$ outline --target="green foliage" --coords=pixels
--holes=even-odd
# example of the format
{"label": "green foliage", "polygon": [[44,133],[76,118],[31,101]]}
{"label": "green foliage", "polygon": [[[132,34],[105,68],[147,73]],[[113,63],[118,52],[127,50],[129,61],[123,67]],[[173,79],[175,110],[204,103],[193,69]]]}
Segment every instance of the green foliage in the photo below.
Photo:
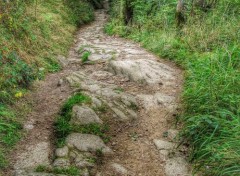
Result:
{"label": "green foliage", "polygon": [[63,174],[69,176],[81,176],[82,171],[76,167],[62,168],[52,168],[45,166],[39,166],[36,168],[36,172],[41,172],[39,173],[43,172],[55,174]]}
{"label": "green foliage", "polygon": [[82,0],[75,1],[69,0],[16,0],[6,1],[0,0],[0,84],[0,167],[6,166],[7,163],[5,159],[8,149],[20,138],[19,131],[22,129],[18,121],[23,121],[19,115],[17,120],[11,112],[7,105],[11,105],[17,100],[22,97],[31,84],[36,79],[43,79],[46,73],[59,71],[61,68],[55,58],[59,55],[66,55],[73,41],[73,35],[78,26],[93,20],[93,7],[88,1]]}
{"label": "green foliage", "polygon": [[5,148],[7,148],[11,147],[19,140],[20,136],[19,130],[22,129],[21,125],[16,119],[15,115],[10,109],[5,106],[1,104],[0,105],[0,168],[5,167],[7,163],[6,159],[5,158],[5,152],[6,152]]}
{"label": "green foliage", "polygon": [[91,52],[87,51],[83,52],[81,59],[83,64],[84,63],[87,62],[89,57],[91,54]]}
{"label": "green foliage", "polygon": [[239,31],[240,21],[239,0],[231,1],[227,0],[219,1],[213,6],[207,6],[203,8],[198,6],[192,6],[191,1],[186,1],[186,8],[184,14],[187,20],[181,29],[176,28],[175,13],[176,1],[162,1],[158,0],[152,1],[136,0],[132,1],[132,6],[134,11],[132,23],[126,27],[122,21],[121,13],[120,0],[116,1],[112,1],[112,18],[105,28],[106,33],[116,34],[141,42],[143,46],[162,57],[170,59],[174,61],[185,69],[186,77],[184,86],[183,99],[184,111],[181,118],[184,124],[184,128],[182,133],[191,150],[190,161],[192,161],[195,167],[195,171],[200,171],[205,175],[214,175],[235,176],[239,175],[240,165],[240,153],[238,147],[240,144],[239,136],[240,120],[240,76],[239,72],[240,68],[240,35]]}

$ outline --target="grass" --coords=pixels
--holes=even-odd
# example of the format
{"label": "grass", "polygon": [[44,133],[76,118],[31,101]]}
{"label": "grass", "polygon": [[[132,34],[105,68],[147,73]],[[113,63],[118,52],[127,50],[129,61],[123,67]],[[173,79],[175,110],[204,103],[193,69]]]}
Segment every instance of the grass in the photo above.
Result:
{"label": "grass", "polygon": [[41,172],[39,173],[43,172],[51,174],[63,174],[69,176],[80,176],[82,172],[79,168],[75,167],[72,167],[72,166],[68,168],[52,168],[45,166],[39,166],[36,168],[36,172]]}
{"label": "grass", "polygon": [[3,0],[0,3],[1,8],[0,23],[0,107],[0,169],[6,167],[8,163],[6,159],[6,156],[9,150],[19,139],[21,137],[20,132],[22,128],[20,122],[24,120],[20,112],[16,112],[11,106],[21,99],[35,80],[43,79],[47,73],[51,73],[59,71],[61,68],[56,59],[57,55],[66,55],[73,41],[74,33],[79,26],[93,20],[94,19],[93,6],[84,0],[53,0],[47,1],[43,0],[36,5],[33,0],[24,1],[22,0],[14,0],[6,4]]}
{"label": "grass", "polygon": [[218,3],[216,7],[205,12],[195,8],[194,15],[187,11],[185,12],[187,16],[187,23],[180,29],[176,28],[175,21],[175,13],[176,1],[171,1],[163,3],[160,7],[155,6],[153,1],[146,4],[143,0],[133,1],[134,13],[132,24],[127,26],[121,21],[121,15],[118,15],[119,9],[119,1],[112,3],[112,17],[110,22],[106,25],[105,30],[109,35],[116,34],[140,42],[144,47],[161,57],[172,60],[180,66],[185,69],[185,79],[183,95],[182,94],[183,111],[180,118],[184,125],[182,132],[186,143],[189,145],[190,153],[189,161],[193,163],[196,172],[200,171],[203,175],[230,176],[235,176],[239,175],[240,169],[240,150],[236,147],[240,145],[239,135],[240,123],[240,65],[240,51],[239,14],[239,1],[231,1],[224,0]]}
{"label": "grass", "polygon": [[20,137],[19,129],[20,131],[22,128],[21,124],[17,121],[16,115],[8,108],[5,106],[1,104],[0,105],[0,147],[0,168],[1,168],[5,167],[8,163],[6,160],[5,156],[9,148],[10,148],[17,142]]}
{"label": "grass", "polygon": [[83,64],[84,63],[88,61],[89,59],[90,54],[91,56],[91,52],[87,51],[83,52],[81,59]]}
{"label": "grass", "polygon": [[71,125],[70,122],[72,113],[72,109],[74,105],[91,104],[91,98],[81,93],[77,93],[68,99],[63,106],[60,115],[57,119],[55,125],[55,130],[57,139],[56,143],[58,147],[63,147],[65,144],[65,140],[67,136],[69,134],[74,132],[86,134],[92,134],[100,136],[105,142],[109,142],[109,137],[105,134],[109,129],[108,125],[93,124],[83,125]]}

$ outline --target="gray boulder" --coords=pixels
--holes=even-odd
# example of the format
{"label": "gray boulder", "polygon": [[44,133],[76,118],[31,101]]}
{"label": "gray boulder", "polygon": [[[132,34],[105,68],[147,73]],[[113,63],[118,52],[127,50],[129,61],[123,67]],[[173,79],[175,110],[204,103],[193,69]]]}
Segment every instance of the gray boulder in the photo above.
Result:
{"label": "gray boulder", "polygon": [[100,151],[104,154],[111,154],[113,153],[111,149],[105,145],[101,138],[98,136],[93,135],[89,134],[87,134],[73,133],[69,135],[66,140],[67,145],[71,148],[75,148],[79,150],[79,151],[86,152],[93,152]]}
{"label": "gray boulder", "polygon": [[73,113],[72,118],[70,123],[72,124],[83,125],[94,123],[102,124],[103,123],[101,119],[98,116],[91,108],[84,106],[74,106],[73,109]]}

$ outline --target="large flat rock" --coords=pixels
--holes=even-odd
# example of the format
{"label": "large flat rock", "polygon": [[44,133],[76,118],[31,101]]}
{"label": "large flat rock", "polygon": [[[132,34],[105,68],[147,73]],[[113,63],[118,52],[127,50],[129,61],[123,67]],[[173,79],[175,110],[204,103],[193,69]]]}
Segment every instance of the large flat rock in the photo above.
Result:
{"label": "large flat rock", "polygon": [[109,63],[109,71],[110,71],[116,74],[123,75],[127,77],[131,80],[136,82],[150,85],[155,84],[160,84],[160,85],[164,84],[168,84],[175,80],[174,74],[174,70],[168,66],[162,63],[156,62],[158,61],[144,59],[132,60],[128,59],[130,60],[124,59],[126,60],[114,60]]}
{"label": "large flat rock", "polygon": [[30,168],[34,168],[40,165],[44,165],[46,166],[50,164],[49,156],[50,152],[50,144],[47,142],[41,142],[35,145],[31,146],[29,146],[26,151],[27,152],[22,153],[21,155],[17,157],[17,160],[14,166],[14,168],[15,170],[20,169]]}
{"label": "large flat rock", "polygon": [[89,134],[88,134],[73,133],[69,135],[66,140],[67,145],[71,148],[75,148],[80,151],[85,152],[93,152],[100,151],[104,154],[111,154],[113,153],[111,149],[105,145],[102,139],[98,136],[93,135]]}

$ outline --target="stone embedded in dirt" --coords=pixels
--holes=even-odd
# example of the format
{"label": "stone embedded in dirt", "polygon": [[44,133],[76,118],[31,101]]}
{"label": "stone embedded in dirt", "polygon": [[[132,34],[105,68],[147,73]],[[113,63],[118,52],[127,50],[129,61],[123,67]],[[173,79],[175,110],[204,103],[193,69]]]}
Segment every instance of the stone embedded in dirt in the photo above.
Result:
{"label": "stone embedded in dirt", "polygon": [[14,166],[14,168],[15,170],[20,169],[30,168],[34,168],[40,165],[44,165],[46,166],[50,165],[49,155],[50,153],[50,144],[47,142],[42,142],[35,145],[31,146],[28,147],[26,151],[19,156],[18,155],[17,160]]}
{"label": "stone embedded in dirt", "polygon": [[70,152],[70,158],[72,162],[73,162],[75,166],[81,169],[84,168],[94,167],[94,163],[90,161],[92,160],[90,159],[94,159],[94,155],[93,157],[90,153],[85,152],[81,152],[74,150]]}
{"label": "stone embedded in dirt", "polygon": [[145,109],[156,108],[162,107],[166,108],[171,112],[173,112],[176,108],[176,102],[175,97],[167,95],[160,93],[155,93],[157,94],[149,95],[145,94],[141,94],[137,96],[138,98],[142,103]]}
{"label": "stone embedded in dirt", "polygon": [[168,160],[169,154],[169,150],[161,150],[159,151],[160,155],[160,157],[164,162],[167,158]]}
{"label": "stone embedded in dirt", "polygon": [[111,149],[105,145],[102,139],[98,136],[93,135],[89,134],[88,134],[73,133],[69,135],[66,140],[67,145],[71,148],[75,148],[79,150],[79,151],[88,152],[101,152],[104,154],[111,154],[113,153]]}
{"label": "stone embedded in dirt", "polygon": [[53,166],[59,168],[67,168],[71,165],[69,159],[65,158],[58,158],[53,162]]}
{"label": "stone embedded in dirt", "polygon": [[61,56],[61,55],[57,57],[57,61],[58,60],[62,67],[66,67],[67,66],[69,62],[67,58],[63,56]]}
{"label": "stone embedded in dirt", "polygon": [[112,59],[113,56],[110,54],[91,54],[88,59],[88,60],[93,61],[103,61],[101,62],[106,61]]}
{"label": "stone embedded in dirt", "polygon": [[92,104],[92,105],[94,108],[98,108],[102,106],[103,104],[101,100],[93,96],[91,96]]}
{"label": "stone embedded in dirt", "polygon": [[188,164],[185,159],[181,157],[176,157],[178,158],[172,158],[166,161],[165,170],[166,176],[191,176],[191,175],[188,169]]}
{"label": "stone embedded in dirt", "polygon": [[111,108],[112,110],[116,115],[120,121],[128,121],[129,119],[129,117],[128,117],[120,110],[116,108],[112,107]]}
{"label": "stone embedded in dirt", "polygon": [[174,129],[169,129],[167,132],[168,135],[168,139],[172,141],[175,141],[176,140],[179,133],[179,131]]}
{"label": "stone embedded in dirt", "polygon": [[117,174],[126,175],[128,174],[128,170],[126,168],[121,165],[117,163],[113,163],[112,165],[111,163],[111,166]]}
{"label": "stone embedded in dirt", "polygon": [[95,112],[91,108],[84,106],[74,106],[72,112],[73,112],[72,115],[73,113],[70,123],[73,124],[80,125],[84,125],[94,123],[102,124],[103,123],[102,121]]}
{"label": "stone embedded in dirt", "polygon": [[58,87],[62,86],[64,82],[63,79],[59,79],[58,83],[57,84]]}
{"label": "stone embedded in dirt", "polygon": [[64,148],[60,148],[56,149],[55,153],[56,157],[67,157],[69,152],[69,150],[67,146],[62,147]]}
{"label": "stone embedded in dirt", "polygon": [[109,63],[109,71],[119,75],[123,75],[127,77],[132,81],[136,82],[150,85],[154,84],[158,84],[163,85],[161,84],[169,83],[174,80],[175,80],[174,74],[174,70],[168,66],[162,63],[160,63],[156,61],[144,59],[132,60],[128,60],[124,59],[126,60],[114,60]]}
{"label": "stone embedded in dirt", "polygon": [[158,150],[170,150],[174,149],[175,145],[174,143],[169,142],[161,140],[155,139],[153,141]]}

